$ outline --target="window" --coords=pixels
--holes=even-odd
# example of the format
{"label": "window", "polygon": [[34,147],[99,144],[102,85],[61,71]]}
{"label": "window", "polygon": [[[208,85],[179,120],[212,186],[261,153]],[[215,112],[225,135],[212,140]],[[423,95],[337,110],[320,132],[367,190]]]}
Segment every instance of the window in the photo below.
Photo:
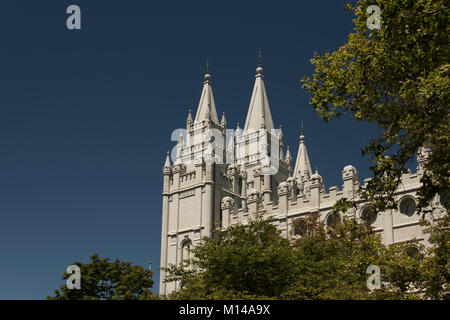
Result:
{"label": "window", "polygon": [[407,215],[408,216],[412,216],[414,213],[416,209],[416,203],[415,199],[411,196],[406,196],[400,200],[399,207],[399,211],[403,214]]}
{"label": "window", "polygon": [[335,227],[341,223],[341,217],[339,213],[335,212],[334,213],[330,213],[326,219],[326,225],[329,227]]}
{"label": "window", "polygon": [[405,252],[409,257],[413,259],[419,254],[419,250],[416,246],[412,245],[409,246],[405,248]]}
{"label": "window", "polygon": [[307,223],[304,219],[297,219],[292,222],[294,235],[302,236],[306,234],[308,230]]}
{"label": "window", "polygon": [[190,253],[192,242],[189,238],[186,237],[182,242],[181,245],[181,261],[187,260],[190,259]]}
{"label": "window", "polygon": [[361,211],[361,215],[360,215],[362,220],[369,224],[373,224],[376,221],[377,217],[377,213],[372,206],[365,206]]}

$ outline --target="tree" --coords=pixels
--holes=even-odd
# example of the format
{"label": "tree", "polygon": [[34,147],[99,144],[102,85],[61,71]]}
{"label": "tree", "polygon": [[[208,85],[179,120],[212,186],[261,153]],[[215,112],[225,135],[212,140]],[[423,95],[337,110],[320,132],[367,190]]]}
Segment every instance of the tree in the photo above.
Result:
{"label": "tree", "polygon": [[[296,299],[407,299],[418,298],[417,295],[408,291],[411,284],[415,283],[415,276],[418,272],[421,256],[410,257],[404,244],[383,245],[380,235],[374,232],[372,228],[368,223],[344,216],[343,221],[330,227],[325,228],[323,223],[319,219],[319,215],[315,214],[307,217],[308,232],[294,242],[294,247],[298,269],[296,280],[284,293],[283,298]],[[371,292],[367,288],[367,269],[371,264],[380,267],[382,284],[381,288]],[[391,266],[407,265],[407,268],[396,268]],[[419,252],[424,252],[422,247]]]}
{"label": "tree", "polygon": [[[192,250],[194,258],[178,266],[171,265],[164,269],[167,273],[166,282],[176,281],[183,284],[179,290],[171,294],[171,299],[396,299],[417,298],[415,294],[408,291],[414,281],[422,256],[409,257],[403,245],[384,246],[379,235],[375,234],[369,225],[360,223],[354,219],[344,218],[342,223],[331,228],[324,228],[324,224],[320,222],[317,214],[308,217],[302,227],[307,227],[304,233],[293,242],[284,238],[270,220],[259,217],[245,225],[234,225],[225,230],[215,230],[213,238],[205,238],[203,242]],[[382,279],[389,280],[389,285],[383,285],[381,289],[370,292],[366,284],[368,276],[366,272],[368,266],[373,264],[381,267]]]}
{"label": "tree", "polygon": [[[401,174],[406,172],[406,164],[421,147],[432,151],[425,165],[425,170],[419,195],[419,208],[426,208],[437,194],[448,198],[450,175],[450,124],[449,105],[450,83],[450,42],[449,11],[448,0],[358,0],[355,5],[347,4],[347,8],[355,13],[354,28],[346,43],[335,51],[321,56],[316,53],[311,62],[316,68],[312,78],[304,77],[302,87],[312,93],[311,104],[326,122],[349,112],[357,120],[377,123],[380,130],[380,136],[374,139],[363,149],[363,153],[371,156],[373,178],[362,192],[363,198],[372,201],[378,210],[396,207],[394,193],[399,185]],[[368,5],[377,4],[381,10],[381,29],[368,30],[367,25],[368,16],[367,11]],[[449,210],[449,202],[444,206]]]}
{"label": "tree", "polygon": [[435,222],[436,226],[428,226],[430,235],[429,241],[433,245],[427,249],[427,255],[420,267],[420,289],[422,289],[427,297],[431,299],[443,299],[450,300],[450,228],[448,227],[450,222],[450,216],[446,215],[442,220]]}
{"label": "tree", "polygon": [[166,282],[176,281],[183,284],[183,289],[173,294],[170,298],[181,299],[217,299],[270,298],[279,296],[285,287],[294,280],[295,260],[288,240],[280,236],[280,231],[272,224],[265,220],[259,218],[250,222],[247,226],[239,225],[234,225],[224,230],[218,229],[214,231],[214,238],[204,238],[202,243],[192,250],[194,258],[179,266],[170,265],[164,270],[168,272]]}
{"label": "tree", "polygon": [[[137,299],[152,299],[156,297],[151,290],[153,284],[152,275],[152,271],[144,269],[140,266],[133,265],[129,262],[122,262],[117,259],[111,263],[108,258],[99,259],[99,255],[95,254],[90,257],[92,262],[85,264],[78,262],[73,263],[81,268],[81,289],[68,289],[66,285],[61,286],[59,290],[54,291],[55,296],[48,296],[47,299],[54,300],[113,300],[124,299],[128,300]],[[61,278],[67,280],[70,275],[65,272]]]}

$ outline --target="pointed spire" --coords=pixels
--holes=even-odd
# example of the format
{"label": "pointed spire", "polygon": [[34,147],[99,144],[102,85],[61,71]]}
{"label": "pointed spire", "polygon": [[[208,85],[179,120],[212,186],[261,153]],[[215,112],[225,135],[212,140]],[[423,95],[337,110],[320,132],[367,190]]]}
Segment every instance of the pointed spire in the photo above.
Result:
{"label": "pointed spire", "polygon": [[309,159],[306,148],[305,141],[304,143],[305,138],[303,130],[303,123],[300,138],[298,155],[297,156],[294,172],[294,178],[295,178],[303,176],[311,176],[312,172]]}
{"label": "pointed spire", "polygon": [[256,130],[261,129],[265,129],[269,131],[274,129],[273,121],[267,96],[264,84],[262,72],[263,71],[261,61],[261,52],[260,50],[258,60],[258,66],[256,70],[256,78],[247,116],[244,128],[244,131],[248,131],[250,129]]}
{"label": "pointed spire", "polygon": [[237,125],[235,133],[236,137],[237,136],[241,135],[242,131],[240,127],[239,121],[238,123],[237,121]]}
{"label": "pointed spire", "polygon": [[282,127],[280,123],[279,127],[279,131],[278,136],[280,141],[281,139],[281,144],[282,142],[282,140],[284,136],[283,137]]}
{"label": "pointed spire", "polygon": [[290,147],[288,145],[287,148],[286,155],[285,157],[286,161],[290,161],[292,159],[290,151]]}
{"label": "pointed spire", "polygon": [[221,125],[222,127],[226,127],[227,121],[226,123],[225,112],[223,112],[221,121]]}
{"label": "pointed spire", "polygon": [[292,177],[292,169],[291,165],[292,159],[290,151],[290,147],[288,145],[287,148],[285,159],[285,162],[288,166],[289,177]]}
{"label": "pointed spire", "polygon": [[189,108],[188,117],[186,121],[187,124],[191,124],[193,119],[192,118],[192,113],[191,108],[190,110]]}
{"label": "pointed spire", "polygon": [[167,151],[166,158],[164,166],[164,168],[170,168],[171,166],[170,157],[170,153],[171,152]]}
{"label": "pointed spire", "polygon": [[204,120],[213,122],[219,124],[215,103],[211,85],[211,81],[210,68],[209,60],[207,58],[206,68],[206,72],[204,77],[205,79],[203,88],[200,100],[195,118],[195,122],[199,122]]}

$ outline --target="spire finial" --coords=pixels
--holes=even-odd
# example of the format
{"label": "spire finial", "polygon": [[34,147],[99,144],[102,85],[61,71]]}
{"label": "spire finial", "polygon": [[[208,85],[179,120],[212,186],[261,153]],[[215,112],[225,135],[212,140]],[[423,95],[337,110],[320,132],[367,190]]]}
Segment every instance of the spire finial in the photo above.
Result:
{"label": "spire finial", "polygon": [[300,141],[303,142],[305,138],[304,133],[303,120],[301,123],[301,130],[300,137]]}
{"label": "spire finial", "polygon": [[258,52],[258,66],[256,70],[257,74],[257,76],[260,75],[262,75],[263,68],[262,67],[262,52],[260,49]]}
{"label": "spire finial", "polygon": [[211,77],[210,72],[210,63],[209,58],[206,58],[206,72],[204,77],[206,81],[209,81]]}

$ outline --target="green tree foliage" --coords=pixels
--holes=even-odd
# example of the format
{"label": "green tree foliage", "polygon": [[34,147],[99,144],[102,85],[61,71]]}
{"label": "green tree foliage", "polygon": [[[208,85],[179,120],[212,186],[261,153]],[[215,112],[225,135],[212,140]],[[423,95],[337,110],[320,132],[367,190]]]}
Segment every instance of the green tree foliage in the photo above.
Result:
{"label": "green tree foliage", "polygon": [[[154,299],[155,297],[151,290],[153,284],[152,275],[152,271],[144,269],[140,266],[133,265],[129,262],[122,262],[118,260],[112,262],[107,258],[100,259],[98,254],[91,255],[91,262],[86,264],[79,262],[72,263],[79,266],[81,271],[81,289],[73,289],[69,290],[65,283],[59,290],[55,290],[54,296],[48,296],[47,299],[54,300],[117,300],[124,299],[128,300],[139,299]],[[65,272],[61,279],[67,280],[70,275]]]}
{"label": "green tree foliage", "polygon": [[[449,105],[450,83],[450,51],[449,2],[445,0],[360,0],[345,6],[355,14],[353,33],[349,35],[346,43],[335,51],[320,57],[317,53],[311,61],[316,68],[312,78],[304,78],[302,87],[312,93],[311,104],[326,122],[349,112],[356,120],[376,123],[380,129],[380,136],[373,139],[362,151],[371,156],[373,177],[362,194],[367,199],[373,201],[377,209],[382,210],[396,206],[393,194],[399,185],[401,174],[406,172],[405,166],[419,148],[424,147],[432,151],[425,168],[420,195],[419,207],[427,207],[436,194],[449,195],[450,165],[450,126]],[[381,10],[381,29],[368,30],[367,23],[368,15],[366,11],[369,5],[378,5]]]}
{"label": "green tree foliage", "polygon": [[433,225],[428,224],[428,231],[430,234],[429,242],[433,245],[427,249],[427,256],[420,268],[420,288],[425,291],[427,297],[434,299],[443,299],[450,300],[450,227],[450,216],[446,215],[444,218],[433,223]]}
{"label": "green tree foliage", "polygon": [[[450,268],[449,220],[448,213],[450,209],[450,124],[449,105],[450,83],[450,51],[449,2],[445,0],[359,0],[345,6],[355,14],[353,33],[349,35],[346,43],[335,51],[321,56],[317,53],[311,61],[316,68],[312,78],[304,78],[302,87],[312,94],[311,103],[321,117],[327,122],[348,112],[357,120],[377,123],[381,135],[373,139],[362,151],[371,157],[373,178],[361,192],[362,198],[371,201],[377,211],[396,207],[394,193],[399,187],[401,175],[406,172],[405,166],[422,147],[432,152],[425,163],[419,197],[418,208],[435,220],[426,228],[430,235],[430,247],[418,271],[409,264],[391,264],[387,266],[394,276],[389,280],[397,284],[400,293],[413,285],[399,282],[393,269],[401,269],[412,277],[420,276],[421,280],[413,286],[417,289],[424,290],[426,296],[434,299],[449,298]],[[381,10],[381,29],[367,30],[368,5],[378,5]],[[344,211],[354,205],[344,200],[336,204],[335,209]],[[445,209],[442,215],[435,215],[436,210],[435,201],[437,195]],[[386,254],[398,254],[392,247]]]}
{"label": "green tree foliage", "polygon": [[183,290],[174,294],[171,298],[192,299],[222,299],[245,298],[267,298],[279,296],[285,287],[295,279],[295,263],[293,254],[288,240],[280,236],[275,226],[260,219],[251,222],[246,228],[240,225],[231,226],[225,230],[215,230],[213,238],[203,238],[203,243],[192,250],[195,258],[178,267],[171,265],[165,270],[168,272],[167,281],[176,281],[183,283]]}
{"label": "green tree foliage", "polygon": [[[410,290],[415,287],[420,264],[423,259],[423,249],[414,257],[408,256],[407,247],[402,244],[383,246],[379,235],[375,234],[369,225],[359,223],[353,219],[346,218],[339,224],[331,228],[325,228],[316,215],[311,215],[306,222],[307,230],[293,242],[283,237],[270,220],[265,220],[260,217],[251,221],[246,225],[235,225],[225,230],[216,230],[213,238],[205,238],[203,242],[192,250],[193,258],[178,266],[171,265],[164,269],[167,273],[166,282],[176,281],[183,284],[181,289],[171,294],[171,299],[403,299],[419,298],[417,294]],[[369,265],[379,265],[382,273],[382,281],[389,282],[373,292],[368,291],[366,283],[368,276],[366,270]]]}

